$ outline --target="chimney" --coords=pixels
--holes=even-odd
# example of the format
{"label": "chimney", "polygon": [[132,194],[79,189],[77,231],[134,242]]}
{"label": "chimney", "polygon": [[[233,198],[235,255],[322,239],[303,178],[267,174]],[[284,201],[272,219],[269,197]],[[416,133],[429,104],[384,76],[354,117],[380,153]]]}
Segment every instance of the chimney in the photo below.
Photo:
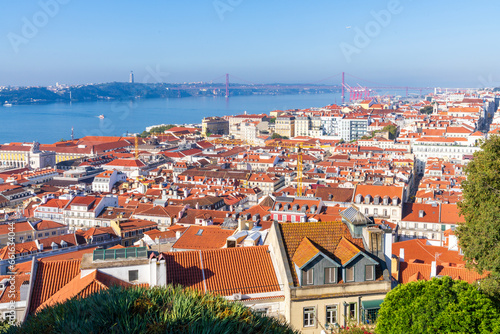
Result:
{"label": "chimney", "polygon": [[399,262],[397,257],[393,255],[391,258],[391,269],[390,271],[393,276],[395,276],[397,281],[399,281]]}
{"label": "chimney", "polygon": [[400,251],[399,256],[400,262],[404,262],[404,257],[405,253],[404,248],[400,248]]}
{"label": "chimney", "polygon": [[424,210],[419,210],[419,216],[420,218],[424,217]]}
{"label": "chimney", "polygon": [[166,262],[162,255],[161,258],[157,265],[159,265],[159,267],[157,271],[157,285],[165,287],[167,285],[167,281]]}
{"label": "chimney", "polygon": [[246,226],[245,222],[244,222],[242,217],[240,216],[238,219],[238,231],[241,231],[246,230]]}
{"label": "chimney", "polygon": [[177,231],[175,232],[176,234],[176,239],[179,239],[181,237],[182,233],[181,231]]}
{"label": "chimney", "polygon": [[437,271],[436,261],[432,261],[431,268],[430,278],[436,277]]}

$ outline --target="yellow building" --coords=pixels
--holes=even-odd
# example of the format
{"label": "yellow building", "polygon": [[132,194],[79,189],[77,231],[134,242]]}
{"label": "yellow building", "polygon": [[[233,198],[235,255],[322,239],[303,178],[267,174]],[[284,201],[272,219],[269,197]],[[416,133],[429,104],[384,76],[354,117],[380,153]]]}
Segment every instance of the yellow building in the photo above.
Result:
{"label": "yellow building", "polygon": [[207,133],[222,135],[226,135],[229,134],[229,121],[226,120],[220,117],[207,117],[202,120],[202,133],[203,135],[207,135]]}
{"label": "yellow building", "polygon": [[275,129],[275,133],[279,134],[280,136],[285,137],[291,138],[294,137],[295,133],[295,117],[291,115],[287,114],[283,114],[285,115],[281,115],[276,118]]}

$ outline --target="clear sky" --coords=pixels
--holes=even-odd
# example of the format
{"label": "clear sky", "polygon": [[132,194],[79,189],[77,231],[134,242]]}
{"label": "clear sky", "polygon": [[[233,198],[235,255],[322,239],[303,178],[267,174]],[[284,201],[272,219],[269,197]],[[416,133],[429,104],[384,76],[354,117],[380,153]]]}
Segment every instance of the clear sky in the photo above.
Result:
{"label": "clear sky", "polygon": [[[462,87],[500,86],[500,69],[498,62],[500,45],[498,41],[500,1],[455,1],[405,0],[396,1],[316,0],[312,1],[278,0],[149,0],[145,1],[47,0],[33,1],[3,0],[0,15],[0,85],[51,85],[57,82],[70,84],[127,81],[131,70],[135,73],[136,82],[165,82],[220,81],[225,73],[232,75],[231,82],[277,83],[340,83],[340,76],[322,81],[343,71],[371,81],[395,85]],[[349,84],[368,84],[360,80],[349,78]]]}

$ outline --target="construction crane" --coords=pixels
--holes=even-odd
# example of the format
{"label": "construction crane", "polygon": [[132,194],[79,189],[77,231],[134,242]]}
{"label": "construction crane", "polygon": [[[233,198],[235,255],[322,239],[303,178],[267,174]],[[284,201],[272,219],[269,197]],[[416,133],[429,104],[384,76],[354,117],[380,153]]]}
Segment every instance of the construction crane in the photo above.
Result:
{"label": "construction crane", "polygon": [[138,137],[136,134],[135,139],[135,159],[138,159],[139,157],[138,142]]}
{"label": "construction crane", "polygon": [[266,146],[293,148],[297,149],[297,181],[296,196],[299,197],[303,195],[303,154],[302,150],[305,148],[331,148],[331,146],[325,145],[312,145],[301,143],[303,142],[297,143],[288,143],[274,142],[276,143],[271,143]]}

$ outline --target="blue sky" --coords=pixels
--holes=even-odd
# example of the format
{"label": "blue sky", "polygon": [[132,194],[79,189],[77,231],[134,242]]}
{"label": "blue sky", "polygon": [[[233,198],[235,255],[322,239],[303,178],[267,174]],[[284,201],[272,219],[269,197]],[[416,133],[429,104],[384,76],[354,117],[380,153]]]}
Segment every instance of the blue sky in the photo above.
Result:
{"label": "blue sky", "polygon": [[[276,0],[191,0],[105,1],[47,0],[33,1],[3,0],[0,15],[0,85],[49,85],[57,82],[72,84],[97,82],[126,81],[132,69],[137,82],[161,80],[167,82],[211,81],[227,73],[235,76],[230,80],[243,82],[239,78],[256,83],[285,82],[313,83],[344,71],[361,78],[390,85],[461,87],[480,87],[486,85],[500,85],[500,68],[497,64],[500,45],[496,37],[500,27],[500,3],[496,1],[370,1],[318,0],[314,1]],[[351,84],[368,84],[360,80],[349,78]],[[340,76],[322,83],[340,83]],[[373,13],[386,13],[378,22]],[[31,24],[37,31],[28,29]]]}

